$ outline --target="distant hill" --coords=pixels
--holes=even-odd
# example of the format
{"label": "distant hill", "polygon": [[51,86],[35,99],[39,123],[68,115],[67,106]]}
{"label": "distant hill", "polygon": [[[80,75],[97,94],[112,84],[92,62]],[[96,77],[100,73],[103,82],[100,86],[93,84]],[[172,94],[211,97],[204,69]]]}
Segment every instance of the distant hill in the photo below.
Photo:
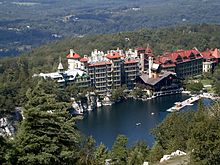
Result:
{"label": "distant hill", "polygon": [[117,32],[138,30],[146,27],[151,28],[166,27],[183,25],[209,23],[216,24],[220,24],[220,0],[214,0],[210,1],[206,0],[153,0],[139,0],[135,1],[127,0],[111,0],[107,1],[93,0],[82,0],[78,1],[68,0],[63,1],[57,0],[34,0],[26,1],[23,0],[19,1],[0,1],[0,32],[1,36],[0,45],[0,56],[7,55],[16,55],[53,40],[59,40],[63,38],[75,36],[76,37],[81,37],[85,35],[92,34],[117,33]]}
{"label": "distant hill", "polygon": [[[188,49],[196,47],[201,51],[210,48],[220,47],[220,25],[208,25],[205,24],[201,25],[197,25],[174,27],[170,28],[150,29],[143,29],[138,31],[130,32],[122,32],[114,34],[96,35],[87,36],[82,38],[68,38],[60,41],[56,41],[50,44],[45,45],[35,49],[26,54],[16,58],[5,58],[13,63],[9,65],[11,66],[15,61],[15,63],[21,59],[26,60],[29,65],[29,69],[33,70],[33,72],[43,72],[47,71],[56,70],[58,63],[59,57],[62,57],[65,65],[66,56],[69,52],[69,49],[72,48],[78,53],[82,56],[85,54],[90,55],[91,51],[95,49],[106,51],[112,49],[117,49],[117,47],[121,48],[126,50],[130,48],[141,47],[146,47],[148,44],[152,48],[155,55],[159,55],[166,51],[173,51],[179,49]],[[5,67],[9,67],[6,64]]]}

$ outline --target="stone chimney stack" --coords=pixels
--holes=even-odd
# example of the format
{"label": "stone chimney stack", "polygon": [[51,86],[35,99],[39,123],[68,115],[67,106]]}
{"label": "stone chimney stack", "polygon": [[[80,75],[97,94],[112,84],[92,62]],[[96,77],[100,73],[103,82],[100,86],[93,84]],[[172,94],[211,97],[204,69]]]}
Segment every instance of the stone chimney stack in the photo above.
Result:
{"label": "stone chimney stack", "polygon": [[141,68],[141,72],[143,73],[145,69],[144,66],[144,56],[146,56],[142,53],[143,54],[140,54]]}
{"label": "stone chimney stack", "polygon": [[148,58],[149,62],[149,69],[148,74],[149,72],[149,78],[152,78],[152,73],[151,69],[153,64],[153,58],[151,57]]}
{"label": "stone chimney stack", "polygon": [[70,57],[73,57],[74,53],[74,50],[72,49],[70,49]]}

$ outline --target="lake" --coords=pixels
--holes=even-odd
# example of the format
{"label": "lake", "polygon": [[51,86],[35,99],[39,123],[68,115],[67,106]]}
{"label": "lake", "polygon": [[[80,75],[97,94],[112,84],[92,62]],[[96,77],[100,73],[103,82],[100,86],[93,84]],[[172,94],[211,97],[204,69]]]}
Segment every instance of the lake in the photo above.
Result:
{"label": "lake", "polygon": [[[182,101],[190,97],[186,95],[178,94],[180,95],[173,95],[161,97],[146,101],[137,100],[129,99],[111,106],[104,106],[93,111],[87,112],[84,116],[83,120],[79,121],[77,125],[81,132],[87,136],[92,135],[98,144],[103,143],[109,148],[111,148],[118,134],[122,134],[128,136],[128,145],[131,146],[135,141],[142,140],[146,141],[149,146],[152,146],[154,142],[154,137],[150,133],[152,129],[164,119],[169,112],[165,111],[169,108],[173,106],[175,102]],[[192,106],[187,106],[182,110],[185,111],[191,109],[195,110],[197,107],[197,102]],[[207,105],[211,103],[211,100],[205,99],[202,101]],[[142,123],[137,126],[136,123]]]}

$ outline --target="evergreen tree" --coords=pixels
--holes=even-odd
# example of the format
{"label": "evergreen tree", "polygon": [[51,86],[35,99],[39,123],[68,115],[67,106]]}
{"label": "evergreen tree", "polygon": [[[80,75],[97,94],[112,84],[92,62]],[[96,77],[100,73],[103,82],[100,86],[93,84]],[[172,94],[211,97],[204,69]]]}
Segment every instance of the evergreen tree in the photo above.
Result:
{"label": "evergreen tree", "polygon": [[[178,149],[184,151],[188,148],[187,147],[186,143],[191,133],[191,129],[193,125],[194,117],[194,112],[179,113],[175,112],[176,113],[169,114],[162,123],[159,124],[153,131],[153,135],[155,136],[156,140],[162,147],[167,153],[170,153],[177,150]],[[186,124],[187,122],[187,126]]]}
{"label": "evergreen tree", "polygon": [[96,143],[94,139],[91,136],[87,138],[86,139],[83,143],[82,141],[82,144],[79,156],[80,157],[78,163],[76,164],[83,165],[90,165],[95,164],[95,160],[94,156],[95,146]]}
{"label": "evergreen tree", "polygon": [[22,121],[15,138],[15,142],[16,148],[18,152],[15,158],[17,157],[16,164],[73,164],[77,161],[78,156],[77,152],[79,148],[79,141],[80,137],[75,125],[75,118],[71,118],[67,111],[69,104],[65,102],[61,102],[57,96],[55,90],[60,89],[52,81],[48,81],[40,80],[34,89],[28,89],[27,94],[28,101],[25,107],[24,114],[24,120]]}
{"label": "evergreen tree", "polygon": [[0,160],[1,164],[5,163],[6,161],[5,157],[8,146],[6,141],[1,135],[0,138]]}
{"label": "evergreen tree", "polygon": [[105,161],[108,157],[107,158],[108,154],[108,151],[105,145],[104,144],[100,144],[100,145],[96,147],[94,154],[96,165],[103,165]]}
{"label": "evergreen tree", "polygon": [[164,150],[160,144],[156,141],[151,149],[149,153],[149,161],[152,162],[156,162],[160,160],[163,156],[165,152],[164,151]]}
{"label": "evergreen tree", "polygon": [[118,164],[122,165],[127,163],[128,152],[126,147],[128,140],[126,136],[122,135],[118,135],[118,138],[117,136],[116,140],[113,145],[111,152],[111,157],[113,164]]}
{"label": "evergreen tree", "polygon": [[142,142],[141,141],[137,142],[129,151],[128,156],[128,165],[132,165],[141,164],[145,161],[149,160],[148,159],[149,150],[145,142]]}
{"label": "evergreen tree", "polygon": [[[203,109],[205,108],[200,105],[198,110],[195,115],[195,121],[193,125],[194,125],[191,132],[190,138],[188,141],[187,146],[188,144],[188,149],[190,152],[190,160],[192,164],[204,165],[208,164],[212,165],[216,165],[220,164],[220,123],[218,114],[219,113],[214,113],[220,111],[219,110],[214,108],[219,108],[219,107],[215,105],[209,109]],[[209,112],[211,108],[212,112]],[[212,110],[215,109],[215,112]]]}

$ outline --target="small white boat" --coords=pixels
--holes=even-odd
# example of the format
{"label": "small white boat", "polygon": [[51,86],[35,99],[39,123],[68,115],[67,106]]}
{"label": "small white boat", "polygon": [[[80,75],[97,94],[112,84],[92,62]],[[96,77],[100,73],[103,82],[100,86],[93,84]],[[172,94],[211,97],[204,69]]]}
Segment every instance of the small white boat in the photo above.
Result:
{"label": "small white boat", "polygon": [[86,110],[91,111],[93,110],[91,106],[92,105],[88,105],[88,109]]}
{"label": "small white boat", "polygon": [[136,126],[140,126],[142,124],[140,123],[136,123]]}
{"label": "small white boat", "polygon": [[156,113],[152,112],[151,115],[154,115]]}

